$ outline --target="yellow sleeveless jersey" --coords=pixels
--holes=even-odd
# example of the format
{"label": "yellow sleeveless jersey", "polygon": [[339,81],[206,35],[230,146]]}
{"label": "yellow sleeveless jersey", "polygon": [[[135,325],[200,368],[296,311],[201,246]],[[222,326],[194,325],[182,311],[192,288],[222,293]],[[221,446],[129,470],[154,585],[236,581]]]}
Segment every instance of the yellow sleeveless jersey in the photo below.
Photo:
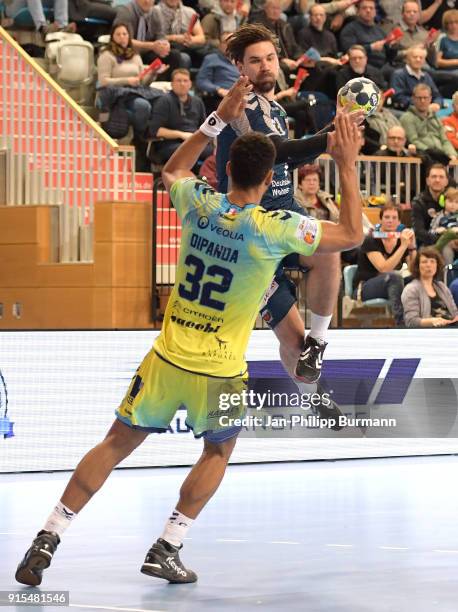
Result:
{"label": "yellow sleeveless jersey", "polygon": [[176,281],[167,305],[162,330],[154,345],[155,351],[166,360],[178,367],[197,373],[220,377],[236,377],[247,371],[244,354],[260,305],[281,260],[290,253],[312,255],[320,242],[322,228],[319,221],[290,211],[268,211],[253,203],[240,208],[229,201],[226,195],[217,192],[206,183],[191,177],[175,181],[170,190],[171,200],[182,222],[181,250],[176,272]]}

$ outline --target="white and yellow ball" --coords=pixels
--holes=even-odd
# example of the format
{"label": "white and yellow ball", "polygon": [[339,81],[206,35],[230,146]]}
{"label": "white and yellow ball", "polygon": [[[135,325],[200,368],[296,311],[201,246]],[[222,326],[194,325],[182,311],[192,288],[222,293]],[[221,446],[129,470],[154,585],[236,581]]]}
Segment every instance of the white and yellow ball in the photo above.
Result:
{"label": "white and yellow ball", "polygon": [[370,116],[376,111],[381,99],[381,94],[380,90],[374,82],[364,77],[358,77],[347,82],[339,91],[337,95],[337,99],[340,106],[345,107],[350,107],[350,111],[363,109],[366,116]]}

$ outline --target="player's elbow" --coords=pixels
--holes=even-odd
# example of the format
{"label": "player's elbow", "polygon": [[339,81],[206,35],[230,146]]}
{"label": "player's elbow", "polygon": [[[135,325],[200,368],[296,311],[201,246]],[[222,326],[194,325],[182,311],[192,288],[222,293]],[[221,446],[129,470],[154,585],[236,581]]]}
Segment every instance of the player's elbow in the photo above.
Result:
{"label": "player's elbow", "polygon": [[346,243],[345,250],[353,249],[359,247],[362,243],[364,239],[364,234],[362,228],[356,228],[345,233],[345,239]]}

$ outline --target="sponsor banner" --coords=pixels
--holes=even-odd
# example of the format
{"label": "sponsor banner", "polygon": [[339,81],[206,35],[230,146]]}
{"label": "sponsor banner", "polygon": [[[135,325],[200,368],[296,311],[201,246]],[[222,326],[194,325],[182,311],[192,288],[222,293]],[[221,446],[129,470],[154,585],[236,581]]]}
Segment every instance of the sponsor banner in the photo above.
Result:
{"label": "sponsor banner", "polygon": [[[317,411],[315,391],[301,391],[305,398],[297,399],[298,389],[287,377],[278,359],[278,342],[270,330],[254,331],[247,352],[251,379],[249,388],[262,399],[247,407],[247,415],[270,417],[271,421],[242,424],[242,434],[232,460],[244,462],[458,452],[458,443],[456,439],[457,383],[456,330],[331,330],[324,361],[321,394],[337,402],[344,416],[374,421],[349,421],[338,431],[315,420]],[[0,332],[0,472],[73,469],[84,454],[105,435],[144,355],[149,351],[157,332],[145,331],[107,331],[41,332]],[[165,434],[151,436],[121,465],[128,467],[193,464],[200,454],[202,443],[195,440],[186,423],[186,411],[179,408]],[[271,405],[269,393],[287,394]],[[396,426],[375,422],[382,419],[396,419]],[[296,417],[291,423],[272,420],[277,415],[286,419]],[[222,389],[230,395],[234,390]]]}

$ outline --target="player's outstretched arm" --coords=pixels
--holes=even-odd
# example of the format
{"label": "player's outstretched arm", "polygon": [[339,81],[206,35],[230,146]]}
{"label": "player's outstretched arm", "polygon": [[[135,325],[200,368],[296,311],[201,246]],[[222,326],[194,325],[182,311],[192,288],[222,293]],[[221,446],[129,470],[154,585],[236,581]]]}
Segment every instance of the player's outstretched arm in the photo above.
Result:
{"label": "player's outstretched arm", "polygon": [[231,121],[239,117],[245,106],[245,96],[251,91],[252,87],[247,77],[240,77],[220,103],[216,111],[210,115],[201,127],[187,140],[182,143],[165,165],[162,171],[162,178],[165,186],[168,191],[172,184],[180,178],[195,177],[191,170],[198,160],[200,155],[210,141]]}
{"label": "player's outstretched arm", "polygon": [[360,144],[359,129],[346,114],[339,114],[335,120],[335,132],[328,134],[328,151],[333,158],[338,168],[341,188],[341,206],[339,223],[322,222],[322,235],[317,252],[330,252],[346,250],[357,247],[363,240],[361,201],[357,177],[356,164]]}
{"label": "player's outstretched arm", "polygon": [[[276,149],[276,163],[287,163],[292,168],[297,167],[306,163],[310,163],[327,150],[328,144],[328,133],[334,129],[334,125],[335,119],[315,135],[306,139],[288,139],[284,137],[275,135],[270,136],[271,139]],[[346,114],[350,117],[350,121],[357,125],[361,124],[364,119],[364,111],[360,110],[350,112],[346,109],[339,108],[337,114],[337,118],[341,113]]]}

